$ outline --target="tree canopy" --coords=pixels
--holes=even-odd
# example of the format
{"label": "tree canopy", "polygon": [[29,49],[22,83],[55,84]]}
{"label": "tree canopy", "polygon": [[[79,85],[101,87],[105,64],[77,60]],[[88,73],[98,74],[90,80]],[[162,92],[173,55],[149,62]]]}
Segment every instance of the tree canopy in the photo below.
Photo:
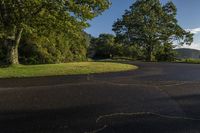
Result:
{"label": "tree canopy", "polygon": [[35,33],[44,35],[48,35],[48,33],[52,31],[58,33],[64,33],[72,36],[71,38],[80,36],[79,32],[83,32],[81,31],[88,26],[87,21],[89,19],[91,19],[98,15],[102,12],[109,7],[110,3],[108,0],[0,0],[0,38],[3,38],[10,49],[10,52],[8,52],[8,57],[9,63],[14,64],[18,64],[18,48],[23,32]]}
{"label": "tree canopy", "polygon": [[113,54],[114,46],[115,36],[111,34],[100,34],[98,38],[92,38],[91,40],[91,44],[90,49],[93,53],[95,55],[92,55],[96,58],[108,58],[112,57],[114,53]]}
{"label": "tree canopy", "polygon": [[117,41],[126,45],[139,45],[144,51],[145,57],[146,55],[146,60],[150,61],[153,60],[153,56],[155,51],[157,47],[165,46],[166,45],[171,48],[174,43],[181,45],[186,44],[190,45],[193,41],[193,34],[190,33],[183,29],[178,23],[177,18],[176,20],[177,11],[176,7],[171,0],[170,2],[169,2],[164,5],[161,4],[160,0],[137,0],[130,8],[129,10],[126,10],[124,15],[114,23],[113,28],[113,30],[116,34],[116,39]]}

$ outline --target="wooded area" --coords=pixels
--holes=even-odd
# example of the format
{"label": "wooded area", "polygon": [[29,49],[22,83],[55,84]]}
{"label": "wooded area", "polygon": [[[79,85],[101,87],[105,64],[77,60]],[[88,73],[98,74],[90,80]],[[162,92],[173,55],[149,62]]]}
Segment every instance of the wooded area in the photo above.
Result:
{"label": "wooded area", "polygon": [[0,5],[0,62],[4,64],[36,64],[59,63],[73,61],[82,61],[91,58],[97,59],[102,58],[125,57],[137,60],[156,61],[173,61],[175,58],[174,44],[179,45],[185,44],[190,45],[193,41],[193,34],[180,27],[176,18],[177,12],[176,7],[171,0],[163,6],[159,0],[138,0],[131,6],[129,10],[126,10],[122,18],[117,19],[113,25],[113,30],[116,35],[102,34],[98,37],[93,37],[85,32],[83,30],[89,26],[87,22],[100,14],[107,9],[108,9],[111,4],[108,0],[103,0],[99,1],[95,0],[82,0],[78,1],[72,0],[60,0],[56,1],[52,0],[1,0]]}

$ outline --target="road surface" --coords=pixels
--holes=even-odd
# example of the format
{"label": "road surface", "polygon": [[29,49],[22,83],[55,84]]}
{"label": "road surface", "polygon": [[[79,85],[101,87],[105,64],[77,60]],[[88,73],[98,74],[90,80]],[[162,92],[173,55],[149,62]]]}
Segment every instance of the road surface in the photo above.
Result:
{"label": "road surface", "polygon": [[0,79],[0,132],[3,133],[162,133],[200,133],[200,65],[173,63],[155,63],[129,62],[138,66],[139,70],[116,73],[99,74],[76,76],[63,76],[51,77],[15,79]]}

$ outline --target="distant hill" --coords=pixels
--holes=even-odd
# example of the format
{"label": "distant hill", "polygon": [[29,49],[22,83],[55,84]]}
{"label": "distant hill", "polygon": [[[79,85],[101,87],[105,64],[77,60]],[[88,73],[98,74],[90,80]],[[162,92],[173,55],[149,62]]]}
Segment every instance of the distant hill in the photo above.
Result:
{"label": "distant hill", "polygon": [[192,49],[185,48],[181,48],[179,49],[175,49],[175,50],[177,53],[177,58],[180,59],[192,58],[196,59],[200,59],[200,50]]}

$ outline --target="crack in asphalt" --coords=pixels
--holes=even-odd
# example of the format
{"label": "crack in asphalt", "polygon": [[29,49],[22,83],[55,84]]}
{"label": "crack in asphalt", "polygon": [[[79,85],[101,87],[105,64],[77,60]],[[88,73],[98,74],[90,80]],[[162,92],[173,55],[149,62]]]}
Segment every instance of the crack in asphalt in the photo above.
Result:
{"label": "crack in asphalt", "polygon": [[[200,119],[196,118],[184,117],[185,116],[186,116],[184,111],[183,110],[180,106],[179,103],[174,100],[173,99],[169,93],[160,87],[170,87],[183,85],[190,84],[195,84],[200,83],[200,81],[157,81],[155,84],[155,81],[144,81],[136,80],[132,83],[118,83],[111,81],[102,81],[89,79],[88,81],[80,83],[71,83],[59,84],[50,86],[51,87],[57,87],[74,86],[89,85],[98,84],[98,83],[111,85],[118,86],[136,86],[149,87],[153,87],[159,90],[167,95],[169,99],[173,101],[180,110],[182,111],[183,117],[180,116],[163,115],[158,113],[146,112],[127,113],[116,113],[105,115],[99,116],[96,120],[96,124],[99,124],[101,121],[109,119],[110,119],[112,122],[114,118],[119,117],[139,117],[141,118],[145,116],[153,117],[157,117],[167,119],[172,119],[177,120],[177,119],[181,120],[200,121]],[[98,133],[110,127],[109,124],[105,124],[105,125],[98,129],[92,131],[86,132],[83,133]],[[28,89],[34,88],[37,86],[32,86],[30,87],[24,87],[6,88],[0,88],[0,91],[5,90],[10,90],[18,88],[21,89],[25,88]],[[49,88],[49,86],[50,85],[44,85],[42,86],[38,86],[36,87]]]}
{"label": "crack in asphalt", "polygon": [[[141,117],[141,118],[145,116],[150,117],[155,117],[167,119],[180,120],[185,120],[196,121],[200,122],[200,119],[196,118],[184,117],[177,116],[167,115],[163,115],[158,113],[146,112],[137,112],[135,113],[114,113],[106,115],[99,116],[96,120],[96,124],[97,124],[104,120],[111,119],[111,121],[116,117]],[[88,132],[83,132],[86,133],[97,133],[102,131],[109,127],[108,123],[107,125],[106,123],[103,127],[96,130],[95,130]]]}
{"label": "crack in asphalt", "polygon": [[[56,87],[73,86],[90,85],[96,84],[99,83],[112,85],[123,86],[137,86],[150,87],[148,86],[155,87],[170,87],[183,85],[188,84],[195,84],[200,83],[200,81],[156,81],[156,84],[155,81],[146,81],[134,80],[134,83],[118,83],[111,81],[93,80],[91,79],[84,82],[80,83],[67,83],[52,85],[51,86],[52,87]],[[50,86],[50,85],[43,85],[39,86],[30,86],[22,87],[24,86],[18,87],[0,87],[0,91],[5,90],[20,89],[24,88],[29,89],[37,87],[44,88],[46,88]]]}
{"label": "crack in asphalt", "polygon": [[[158,113],[146,112],[126,113],[116,113],[105,115],[99,116],[96,120],[96,124],[97,124],[104,120],[105,122],[108,119],[110,119],[112,122],[115,117],[142,117],[147,116],[152,117],[150,116],[157,117],[167,119],[179,120],[183,120],[198,121],[200,122],[200,120],[199,118],[185,117],[186,115],[182,108],[181,108],[179,103],[175,100],[174,101],[170,94],[168,94],[165,90],[160,88],[161,87],[171,87],[176,86],[183,85],[187,84],[200,83],[199,81],[195,81],[191,82],[189,80],[189,82],[184,81],[182,82],[174,83],[174,84],[156,85],[151,85],[151,87],[157,88],[157,89],[166,94],[169,98],[171,100],[175,103],[182,112],[183,114],[183,116],[177,116],[167,115],[163,115]],[[149,85],[139,84],[132,84],[116,83],[105,81],[102,82],[108,84],[124,86],[131,85],[148,86],[149,88]],[[95,130],[88,132],[84,132],[87,133],[98,133],[104,130],[109,127],[110,127],[109,124],[105,124],[103,127],[96,130]],[[169,80],[168,83],[171,83]],[[167,82],[163,82],[161,83],[165,83]]]}
{"label": "crack in asphalt", "polygon": [[195,84],[200,83],[200,81],[187,81],[189,82],[183,81],[168,81],[169,83],[168,85],[167,82],[161,82],[157,81],[157,83],[167,83],[165,84],[155,84],[155,83],[152,85],[153,82],[149,81],[150,82],[146,82],[142,81],[144,82],[132,83],[119,83],[107,81],[101,81],[101,83],[114,85],[123,86],[136,86],[151,87],[170,87],[183,85],[190,84]]}
{"label": "crack in asphalt", "polygon": [[93,131],[87,132],[83,132],[86,133],[96,133],[100,132],[104,130],[109,126],[107,125],[105,125],[101,128],[97,129]]}
{"label": "crack in asphalt", "polygon": [[99,116],[96,120],[96,123],[98,123],[104,119],[104,120],[110,118],[120,116],[131,116],[136,117],[140,116],[138,117],[148,116],[152,116],[161,118],[170,119],[178,119],[187,120],[196,121],[200,121],[200,119],[196,118],[184,117],[177,116],[167,115],[163,115],[158,113],[146,112],[137,112],[135,113],[114,113],[112,114]]}
{"label": "crack in asphalt", "polygon": [[[174,99],[165,89],[160,88],[160,86],[155,86],[155,89],[156,87],[159,91],[160,89],[160,92],[165,93],[167,95],[168,99],[172,101],[181,112],[182,115],[185,116],[186,116],[186,113],[181,106],[180,103],[175,100]],[[163,85],[162,87],[164,87]],[[180,86],[180,83],[179,84]],[[165,87],[166,87],[166,86],[165,85]],[[169,87],[169,86],[168,85],[168,87]]]}
{"label": "crack in asphalt", "polygon": [[[116,132],[115,128],[123,128],[122,133],[127,128],[126,124],[132,126],[137,129],[141,129],[146,127],[138,127],[141,125],[147,126],[145,130],[149,131],[148,128],[156,128],[160,125],[165,126],[168,132],[169,125],[176,127],[173,130],[177,127],[185,128],[189,127],[192,130],[196,130],[192,127],[197,127],[199,131],[200,122],[199,109],[199,87],[200,89],[199,65],[183,65],[166,63],[136,63],[132,62],[132,64],[137,64],[141,68],[132,72],[112,74],[92,75],[74,77],[50,78],[39,78],[27,80],[12,80],[8,82],[1,81],[0,92],[2,91],[1,107],[7,108],[12,111],[6,115],[3,113],[1,117],[3,123],[2,128],[9,132],[13,131],[18,132],[29,130],[41,131],[48,127],[50,132],[57,131],[55,130],[70,132],[98,133],[105,132],[108,130]],[[44,112],[38,114],[30,109],[31,114],[29,118],[29,112],[25,113],[23,109],[19,114],[14,113],[16,105],[17,109],[28,105],[29,106],[37,109],[42,107]],[[37,93],[41,91],[33,91],[42,89],[42,93],[37,97]],[[51,103],[46,104],[50,98],[55,100]],[[70,90],[76,88],[69,97]],[[38,103],[41,104],[41,107],[34,105]],[[75,97],[81,95],[80,99]],[[37,117],[32,120],[35,114]],[[107,93],[105,89],[110,89]],[[120,96],[122,91],[126,91]],[[40,118],[45,119],[40,122]],[[16,124],[13,120],[18,120]],[[116,88],[117,92],[113,94]],[[55,108],[52,112],[52,109],[55,105]],[[86,89],[86,91],[82,91],[82,89]],[[88,97],[84,101],[84,97]],[[25,122],[29,122],[26,126]],[[57,89],[59,92],[55,93]],[[25,91],[26,89],[31,91]]]}

